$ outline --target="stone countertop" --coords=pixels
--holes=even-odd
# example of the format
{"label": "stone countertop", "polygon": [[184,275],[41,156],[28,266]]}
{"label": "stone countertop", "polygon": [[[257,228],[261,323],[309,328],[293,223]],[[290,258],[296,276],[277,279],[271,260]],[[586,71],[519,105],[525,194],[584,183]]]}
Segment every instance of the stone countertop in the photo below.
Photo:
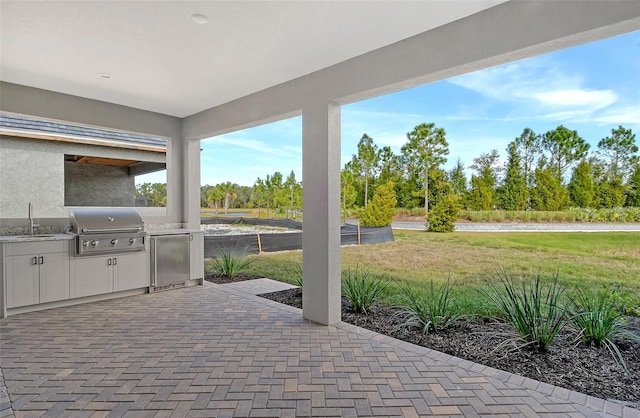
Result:
{"label": "stone countertop", "polygon": [[68,240],[73,240],[75,237],[75,235],[63,233],[58,233],[56,234],[34,234],[33,236],[29,235],[10,235],[0,236],[0,242],[7,242],[11,243],[16,242],[36,242],[45,241]]}
{"label": "stone countertop", "polygon": [[[0,243],[5,242],[37,242],[44,241],[67,240],[74,240],[77,235],[64,233],[55,233],[53,234],[34,234],[33,236],[27,235],[6,235],[0,236]],[[203,231],[197,228],[191,229],[177,229],[158,229],[148,230],[144,231],[150,236],[169,235],[184,234],[199,233],[203,233]]]}
{"label": "stone countertop", "polygon": [[199,229],[195,228],[191,229],[181,229],[178,228],[174,229],[153,229],[144,231],[151,236],[168,235],[185,234],[198,233],[203,233],[203,231]]}

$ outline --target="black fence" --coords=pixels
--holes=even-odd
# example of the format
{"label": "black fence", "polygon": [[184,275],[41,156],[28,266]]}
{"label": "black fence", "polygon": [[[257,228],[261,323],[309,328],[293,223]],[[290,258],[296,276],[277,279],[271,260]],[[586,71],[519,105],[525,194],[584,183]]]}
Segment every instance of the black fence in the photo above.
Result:
{"label": "black fence", "polygon": [[[265,252],[272,252],[290,250],[298,250],[302,248],[302,232],[290,232],[286,233],[264,233],[218,236],[205,234],[204,241],[204,258],[211,258],[219,256],[222,252],[227,252],[235,256],[243,256]],[[341,245],[349,245],[372,244],[394,241],[393,232],[391,226],[378,228],[366,227],[359,227],[358,225],[346,224],[341,226]],[[302,229],[302,223],[289,220],[275,220],[248,218],[242,218],[242,222],[238,222],[238,219],[221,218],[202,218],[202,224],[239,223],[257,225],[280,226],[287,222],[297,225],[296,229]],[[224,220],[224,222],[215,222],[218,220]],[[212,222],[211,219],[217,220]],[[261,223],[253,223],[257,221]]]}
{"label": "black fence", "polygon": [[341,225],[341,245],[348,245],[373,244],[395,241],[391,226],[381,227],[366,227],[350,224]]}

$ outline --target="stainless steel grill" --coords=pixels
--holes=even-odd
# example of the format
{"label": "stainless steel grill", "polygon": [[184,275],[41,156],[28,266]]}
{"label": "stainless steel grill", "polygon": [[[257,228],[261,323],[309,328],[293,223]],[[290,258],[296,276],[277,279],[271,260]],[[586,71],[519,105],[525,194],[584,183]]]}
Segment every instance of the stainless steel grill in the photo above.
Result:
{"label": "stainless steel grill", "polygon": [[70,219],[72,233],[76,234],[75,255],[78,256],[108,254],[125,252],[142,251],[146,249],[145,244],[146,236],[142,219],[136,209],[79,209],[73,210]]}

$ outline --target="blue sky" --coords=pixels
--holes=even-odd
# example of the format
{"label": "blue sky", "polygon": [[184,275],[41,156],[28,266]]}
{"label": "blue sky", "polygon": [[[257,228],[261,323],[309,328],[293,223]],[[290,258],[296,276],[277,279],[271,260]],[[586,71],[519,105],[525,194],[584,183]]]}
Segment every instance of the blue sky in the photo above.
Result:
{"label": "blue sky", "polygon": [[[607,136],[619,125],[632,129],[638,138],[636,142],[640,145],[640,31],[628,34],[468,74],[451,79],[348,105],[342,108],[342,165],[350,160],[363,133],[370,135],[379,147],[389,145],[397,155],[406,140],[406,133],[422,122],[433,123],[445,129],[450,151],[446,168],[451,167],[459,157],[467,168],[474,158],[495,148],[504,156],[506,145],[528,127],[540,134],[562,125],[577,131],[595,149],[598,141]],[[215,184],[227,181],[250,186],[259,178],[280,171],[285,177],[293,170],[301,181],[301,139],[302,125],[299,117],[203,140],[201,158],[201,184]]]}

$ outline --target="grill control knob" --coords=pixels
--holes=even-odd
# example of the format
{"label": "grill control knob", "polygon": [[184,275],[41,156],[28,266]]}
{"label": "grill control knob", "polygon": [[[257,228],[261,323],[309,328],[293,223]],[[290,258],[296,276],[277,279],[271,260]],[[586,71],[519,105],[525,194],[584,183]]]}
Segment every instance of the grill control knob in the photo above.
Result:
{"label": "grill control knob", "polygon": [[118,240],[116,239],[112,239],[111,242],[111,244],[115,246],[117,244]]}
{"label": "grill control knob", "polygon": [[134,238],[130,238],[129,241],[130,244],[134,244],[135,243],[135,239]]}
{"label": "grill control knob", "polygon": [[84,247],[88,247],[89,245],[89,241],[84,240],[83,242],[82,240],[82,246]]}
{"label": "grill control knob", "polygon": [[97,247],[97,246],[99,242],[98,240],[93,240],[92,242],[91,240],[91,244],[93,247]]}

